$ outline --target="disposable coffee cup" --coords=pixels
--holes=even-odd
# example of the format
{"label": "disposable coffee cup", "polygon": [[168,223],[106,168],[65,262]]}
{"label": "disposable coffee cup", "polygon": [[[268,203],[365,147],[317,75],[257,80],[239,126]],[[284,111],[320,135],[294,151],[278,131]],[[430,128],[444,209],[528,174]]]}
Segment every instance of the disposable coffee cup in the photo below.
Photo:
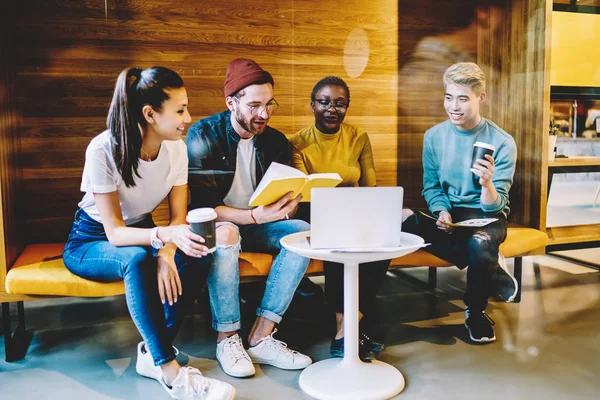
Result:
{"label": "disposable coffee cup", "polygon": [[485,157],[486,154],[493,155],[495,150],[495,146],[482,142],[476,142],[473,147],[472,160],[471,168],[473,169],[475,166],[480,165],[477,161],[479,159],[487,160]]}
{"label": "disposable coffee cup", "polygon": [[198,208],[188,212],[186,219],[194,233],[203,237],[205,241],[204,245],[208,248],[208,252],[211,253],[216,250],[215,222],[217,217],[217,214],[213,208]]}

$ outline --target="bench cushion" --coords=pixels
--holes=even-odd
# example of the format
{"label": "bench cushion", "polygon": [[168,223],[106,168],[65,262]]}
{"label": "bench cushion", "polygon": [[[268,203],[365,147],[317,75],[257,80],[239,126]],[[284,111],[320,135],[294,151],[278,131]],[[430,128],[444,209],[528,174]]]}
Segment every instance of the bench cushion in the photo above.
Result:
{"label": "bench cushion", "polygon": [[[506,240],[500,245],[500,253],[507,258],[526,256],[532,254],[536,254],[543,253],[548,243],[548,238],[545,232],[513,224],[509,224]],[[423,250],[419,250],[402,257],[392,260],[391,265],[396,267],[405,266],[416,266],[447,267],[452,266],[452,264],[429,253]]]}
{"label": "bench cushion", "polygon": [[[54,244],[36,244],[28,245],[8,273],[6,279],[6,291],[11,294],[48,295],[88,297],[99,297],[124,294],[124,286],[122,282],[106,283],[93,282],[79,277],[67,270],[61,257],[64,243]],[[510,225],[508,232],[507,240],[501,245],[500,250],[503,255],[508,258],[527,255],[542,251],[549,241],[545,233],[534,229]],[[272,255],[257,253],[241,253],[239,267],[242,280],[247,280],[268,275],[272,261]],[[391,265],[395,268],[421,266],[438,267],[447,267],[451,264],[422,250],[415,252],[393,260]],[[312,260],[307,271],[307,276],[322,273],[323,269],[321,261]]]}
{"label": "bench cushion", "polygon": [[[36,244],[28,245],[13,265],[6,278],[6,292],[12,294],[23,294],[92,297],[99,297],[124,294],[124,286],[122,281],[111,283],[101,283],[87,280],[73,274],[65,267],[61,257],[64,246],[63,242],[53,244]],[[239,263],[240,275],[246,278],[263,277],[268,275],[272,261],[272,255],[258,253],[241,253]],[[312,260],[307,270],[307,274],[317,274],[322,272],[322,261]]]}

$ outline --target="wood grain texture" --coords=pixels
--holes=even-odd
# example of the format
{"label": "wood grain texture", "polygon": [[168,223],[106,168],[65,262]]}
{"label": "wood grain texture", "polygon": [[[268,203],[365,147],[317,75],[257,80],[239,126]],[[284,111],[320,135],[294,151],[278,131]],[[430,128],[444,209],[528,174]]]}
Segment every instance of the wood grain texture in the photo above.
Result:
{"label": "wood grain texture", "polygon": [[[65,240],[80,197],[79,187],[86,146],[92,138],[104,130],[107,111],[117,74],[126,66],[164,65],[177,71],[184,80],[190,101],[190,112],[194,121],[225,109],[222,89],[227,63],[235,57],[251,57],[276,78],[275,95],[282,107],[269,123],[289,136],[315,122],[309,108],[311,88],[320,78],[337,74],[347,81],[352,93],[352,102],[346,121],[360,126],[370,133],[374,149],[379,185],[395,185],[397,178],[396,146],[397,140],[398,3],[390,0],[375,0],[367,4],[354,0],[336,6],[335,19],[331,13],[332,4],[303,0],[286,0],[274,3],[266,1],[250,2],[235,0],[229,2],[184,0],[178,2],[176,7],[157,0],[108,1],[108,16],[104,12],[104,1],[26,0],[16,5],[14,45],[17,74],[15,82],[20,88],[16,97],[17,111],[22,116],[20,167],[24,176],[20,196],[28,211],[23,219],[28,243]],[[344,50],[347,36],[354,28],[362,28],[368,33],[370,52],[367,67],[358,78],[349,78],[344,69]],[[164,201],[153,214],[158,223],[168,223],[168,202]]]}
{"label": "wood grain texture", "polygon": [[13,5],[3,1],[0,5],[0,153],[0,293],[4,292],[5,280],[7,269],[16,258],[22,247],[21,238],[18,231],[18,215],[19,211],[17,193],[20,176],[20,170],[17,161],[19,151],[18,132],[19,116],[15,104],[15,74],[13,37],[14,33]]}
{"label": "wood grain texture", "polygon": [[[488,2],[466,2],[461,9],[463,19],[447,9],[445,18],[427,15],[428,8],[412,8],[410,20],[424,23],[400,23],[400,52],[398,128],[398,184],[406,187],[406,205],[424,206],[424,202],[418,193],[422,190],[422,166],[420,157],[424,132],[429,128],[447,119],[443,106],[443,89],[442,76],[445,69],[454,63],[468,61],[477,62],[486,74],[488,98],[481,110],[482,115],[490,119],[514,137],[519,151],[515,179],[511,192],[511,220],[536,228],[545,228],[545,185],[547,173],[543,164],[549,105],[549,83],[547,70],[549,51],[549,30],[547,26],[547,3],[543,0],[507,0]],[[478,8],[480,24],[468,19],[469,11]],[[446,19],[445,30],[430,23]]]}
{"label": "wood grain texture", "polygon": [[549,240],[549,245],[566,244],[578,243],[596,241],[600,240],[600,224],[592,224],[590,225],[555,227],[551,227],[546,230]]}
{"label": "wood grain texture", "polygon": [[539,229],[545,229],[545,218],[547,182],[547,147],[550,102],[549,97],[550,84],[548,66],[550,45],[549,40],[549,20],[552,6],[544,0],[507,0],[508,7],[492,14],[491,25],[507,26],[503,21],[512,21],[507,29],[494,36],[480,30],[478,37],[478,62],[491,66],[488,71],[488,80],[494,83],[488,89],[490,101],[485,110],[492,120],[512,135],[515,140],[518,152],[516,173],[513,186],[510,193],[511,207],[511,221]]}
{"label": "wood grain texture", "polygon": [[[13,45],[16,77],[11,81],[21,89],[14,96],[15,114],[20,116],[19,137],[19,164],[15,171],[22,173],[19,200],[28,212],[21,217],[28,243],[65,240],[80,197],[79,187],[85,149],[90,140],[105,129],[105,120],[116,76],[126,66],[166,65],[180,73],[186,83],[193,121],[224,110],[222,87],[227,63],[235,57],[252,57],[275,76],[275,95],[282,107],[269,123],[289,136],[314,122],[308,105],[313,84],[326,75],[339,75],[349,84],[352,98],[346,121],[364,128],[371,137],[379,186],[403,185],[406,206],[423,207],[421,153],[424,130],[444,120],[442,76],[449,60],[421,70],[418,48],[427,38],[446,39],[460,47],[458,61],[478,61],[490,76],[490,102],[484,112],[514,137],[519,148],[519,164],[511,198],[513,205],[513,219],[531,226],[542,226],[545,213],[544,154],[545,92],[546,23],[543,0],[506,0],[501,11],[491,13],[491,22],[503,22],[492,35],[487,28],[471,25],[477,0],[459,0],[452,2],[375,0],[367,3],[354,0],[335,5],[335,17],[331,14],[332,4],[307,0],[286,0],[278,2],[233,0],[229,2],[183,0],[171,7],[157,0],[108,1],[108,15],[104,14],[104,2],[91,0],[24,0],[15,6]],[[363,28],[368,35],[370,51],[367,67],[359,77],[349,78],[344,67],[344,50],[347,36],[356,28]],[[153,213],[158,223],[168,222],[168,205],[165,200]]]}

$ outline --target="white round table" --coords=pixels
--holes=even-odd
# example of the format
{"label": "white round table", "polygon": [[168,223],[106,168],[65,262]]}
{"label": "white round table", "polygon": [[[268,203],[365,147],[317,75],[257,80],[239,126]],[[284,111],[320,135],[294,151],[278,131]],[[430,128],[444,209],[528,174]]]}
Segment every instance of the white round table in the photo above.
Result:
{"label": "white round table", "polygon": [[314,398],[325,400],[336,399],[352,400],[389,399],[402,391],[405,385],[404,377],[395,367],[377,360],[367,363],[360,361],[358,354],[358,276],[358,265],[362,263],[396,258],[411,253],[422,247],[424,242],[421,237],[407,233],[402,233],[400,247],[373,252],[345,252],[340,250],[322,249],[312,249],[309,242],[310,232],[302,232],[289,235],[281,239],[281,244],[288,250],[308,258],[344,263],[344,357],[327,359],[310,365],[300,374],[299,383],[301,389]]}

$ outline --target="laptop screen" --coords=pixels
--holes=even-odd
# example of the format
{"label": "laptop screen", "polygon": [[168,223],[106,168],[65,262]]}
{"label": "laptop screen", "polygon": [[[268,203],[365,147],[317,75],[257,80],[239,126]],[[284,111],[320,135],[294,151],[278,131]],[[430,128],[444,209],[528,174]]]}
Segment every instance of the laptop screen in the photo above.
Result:
{"label": "laptop screen", "polygon": [[314,188],[311,193],[311,247],[317,249],[379,248],[400,246],[403,199],[403,187],[353,187],[351,188]]}

